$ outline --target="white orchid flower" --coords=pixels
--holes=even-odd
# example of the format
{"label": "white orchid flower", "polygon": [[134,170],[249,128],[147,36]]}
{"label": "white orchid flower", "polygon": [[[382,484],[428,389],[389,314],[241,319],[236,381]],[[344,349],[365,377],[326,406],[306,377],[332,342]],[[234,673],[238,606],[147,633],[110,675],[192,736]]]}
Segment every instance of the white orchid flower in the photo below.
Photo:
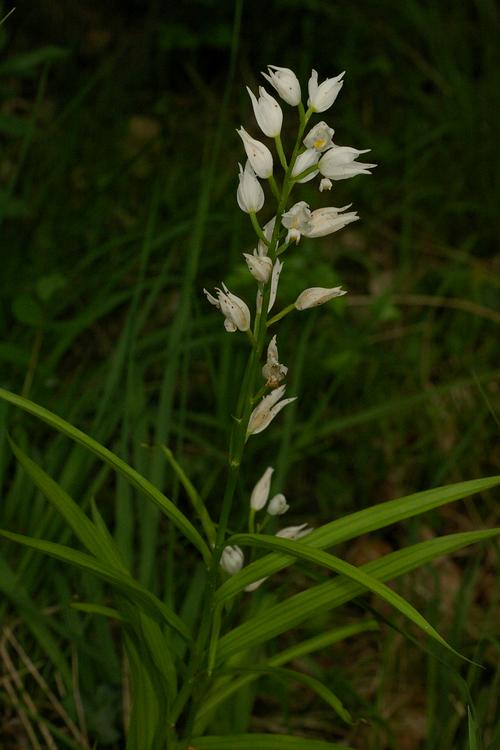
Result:
{"label": "white orchid flower", "polygon": [[238,573],[242,569],[244,562],[244,554],[240,547],[228,545],[223,550],[220,560],[220,565],[226,573],[232,576]]}
{"label": "white orchid flower", "polygon": [[245,259],[250,272],[255,279],[260,283],[267,283],[271,275],[273,264],[271,259],[267,256],[261,256],[257,254],[257,250],[253,250],[253,254],[247,253],[242,253]]}
{"label": "white orchid flower", "polygon": [[295,204],[286,212],[282,216],[282,224],[288,231],[286,238],[286,242],[296,241],[297,245],[302,234],[309,230],[311,217],[311,212],[307,203],[303,201],[300,201]]}
{"label": "white orchid flower", "polygon": [[286,501],[284,494],[278,493],[270,500],[266,510],[267,513],[272,516],[276,516],[285,514],[289,509],[289,505]]}
{"label": "white orchid flower", "polygon": [[274,470],[272,467],[268,467],[253,489],[250,500],[250,506],[255,511],[261,510],[267,503],[269,495],[272,476]]}
{"label": "white orchid flower", "polygon": [[242,126],[237,132],[241,138],[249,161],[254,171],[257,176],[264,179],[270,177],[273,172],[273,159],[272,154],[266,145],[249,135]]}
{"label": "white orchid flower", "polygon": [[245,331],[249,330],[251,318],[249,308],[243,300],[230,292],[224,283],[222,285],[223,289],[216,288],[217,296],[216,298],[205,289],[203,290],[209,302],[222,312],[225,318],[224,324],[227,332],[235,332],[236,330]]}
{"label": "white orchid flower", "polygon": [[264,77],[275,89],[281,98],[289,104],[296,107],[301,101],[301,91],[300,84],[296,75],[291,69],[272,65],[268,65],[268,73],[261,73]]}
{"label": "white orchid flower", "polygon": [[266,381],[267,385],[273,388],[277,387],[282,382],[286,376],[288,369],[285,365],[279,363],[279,358],[276,340],[276,335],[274,335],[271,340],[268,346],[266,363],[262,369],[262,374]]}
{"label": "white orchid flower", "polygon": [[307,149],[314,149],[320,152],[325,151],[333,146],[332,138],[334,134],[334,129],[328,126],[326,122],[321,121],[312,128],[304,139],[303,142]]}
{"label": "white orchid flower", "polygon": [[341,229],[347,225],[359,219],[356,212],[341,213],[353,204],[348,205],[340,208],[328,207],[317,209],[311,213],[311,217],[308,228],[303,233],[305,237],[314,238],[325,236]]}
{"label": "white orchid flower", "polygon": [[[308,148],[297,157],[292,172],[292,177],[296,177],[309,168],[317,164],[320,157],[320,152],[313,148]],[[316,176],[317,172],[312,172],[296,182],[300,183],[304,183],[309,181]]]}
{"label": "white orchid flower", "polygon": [[335,145],[324,153],[318,164],[319,170],[324,177],[334,180],[341,180],[350,178],[359,174],[371,174],[370,169],[375,168],[378,164],[357,162],[356,160],[359,155],[369,152],[370,149],[359,150],[352,147],[341,147]]}
{"label": "white orchid flower", "polygon": [[345,73],[345,71],[340,74],[335,78],[327,79],[318,85],[318,73],[313,68],[308,84],[309,99],[307,103],[310,108],[319,113],[328,109],[332,106],[338,95],[343,84],[342,79]]}
{"label": "white orchid flower", "polygon": [[345,295],[348,292],[340,287],[331,288],[313,287],[305,290],[299,295],[294,304],[297,310],[303,310],[318,306],[323,304],[334,298]]}
{"label": "white orchid flower", "polygon": [[259,98],[258,100],[248,86],[247,90],[251,99],[252,104],[255,117],[260,128],[265,135],[269,137],[275,137],[279,135],[281,131],[283,119],[283,113],[279,104],[263,87],[259,87]]}
{"label": "white orchid flower", "polygon": [[257,213],[262,207],[264,203],[264,192],[248,159],[244,169],[239,163],[239,183],[237,191],[237,201],[240,208],[247,213]]}
{"label": "white orchid flower", "polygon": [[251,413],[247,429],[247,436],[258,434],[267,428],[271,422],[284,407],[296,399],[296,397],[281,400],[285,392],[286,386],[282,385],[263,398]]}
{"label": "white orchid flower", "polygon": [[310,527],[309,528],[307,523],[305,523],[300,525],[288,527],[282,529],[276,533],[277,537],[293,540],[297,540],[306,536],[311,533],[314,529]]}
{"label": "white orchid flower", "polygon": [[332,182],[330,179],[326,178],[322,178],[320,182],[319,189],[320,192],[331,190],[332,186]]}

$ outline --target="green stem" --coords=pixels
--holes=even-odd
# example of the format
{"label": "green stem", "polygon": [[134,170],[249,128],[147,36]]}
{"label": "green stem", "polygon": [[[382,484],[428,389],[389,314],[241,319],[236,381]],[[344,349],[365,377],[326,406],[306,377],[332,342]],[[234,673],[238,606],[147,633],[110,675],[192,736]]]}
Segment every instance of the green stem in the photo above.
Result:
{"label": "green stem", "polygon": [[271,175],[268,179],[272,191],[276,199],[279,201],[280,197],[281,194],[275,179],[273,175]]}
{"label": "green stem", "polygon": [[249,215],[254,229],[258,237],[268,246],[269,242],[265,236],[263,231],[257,219],[255,212],[250,212]]}
{"label": "green stem", "polygon": [[272,318],[267,321],[267,327],[271,326],[280,320],[284,317],[289,313],[295,309],[295,303],[292,303],[283,309]]}
{"label": "green stem", "polygon": [[275,143],[277,152],[282,166],[285,171],[288,171],[288,166],[282,143],[280,133],[275,138]]}

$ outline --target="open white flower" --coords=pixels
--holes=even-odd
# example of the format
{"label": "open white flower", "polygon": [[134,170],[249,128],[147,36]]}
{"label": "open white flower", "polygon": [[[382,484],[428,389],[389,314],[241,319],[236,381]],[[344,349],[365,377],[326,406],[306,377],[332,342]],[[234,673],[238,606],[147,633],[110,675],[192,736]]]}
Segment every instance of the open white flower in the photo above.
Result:
{"label": "open white flower", "polygon": [[272,65],[268,65],[268,73],[261,73],[264,77],[275,89],[283,100],[293,106],[297,106],[301,100],[301,91],[300,84],[294,72],[290,69]]}
{"label": "open white flower", "polygon": [[[320,157],[320,152],[313,148],[308,148],[297,157],[292,172],[292,177],[296,177],[309,168],[317,164]],[[307,182],[315,177],[318,171],[314,171],[297,181],[299,183],[303,183]]]}
{"label": "open white flower", "polygon": [[268,427],[271,422],[284,407],[296,399],[296,397],[281,400],[285,392],[286,386],[282,385],[263,398],[251,413],[247,429],[247,436],[258,434]]}
{"label": "open white flower", "polygon": [[276,340],[276,335],[274,335],[271,340],[268,346],[266,363],[262,369],[262,374],[266,381],[267,385],[273,388],[277,387],[284,379],[288,371],[287,367],[279,362],[278,350]]}
{"label": "open white flower", "polygon": [[327,207],[314,210],[311,215],[309,226],[303,233],[306,237],[315,238],[325,236],[341,229],[347,225],[359,219],[356,212],[341,213],[353,204],[349,204],[341,208]]}
{"label": "open white flower", "polygon": [[273,516],[282,515],[288,511],[290,506],[286,501],[284,494],[278,493],[270,500],[266,510],[268,514]]}
{"label": "open white flower", "polygon": [[220,560],[220,565],[226,573],[232,576],[239,572],[242,569],[244,561],[244,554],[239,546],[235,546],[227,545],[223,550]]}
{"label": "open white flower", "polygon": [[242,126],[237,132],[241,138],[249,161],[253,169],[257,176],[264,179],[270,177],[273,172],[273,158],[271,152],[266,145],[249,135]]}
{"label": "open white flower", "polygon": [[282,225],[289,230],[286,237],[286,242],[294,241],[298,243],[302,234],[306,233],[310,227],[311,213],[308,203],[300,201],[295,204],[286,212],[282,216]]}
{"label": "open white flower", "polygon": [[265,135],[269,137],[274,137],[280,134],[283,120],[283,113],[278,103],[263,87],[259,87],[259,98],[258,100],[248,86],[247,90],[251,99],[255,117],[260,128]]}
{"label": "open white flower", "polygon": [[318,73],[313,68],[308,84],[309,98],[307,104],[311,108],[316,112],[322,112],[328,109],[332,106],[338,95],[343,84],[342,79],[345,73],[345,70],[335,78],[327,79],[318,85]]}
{"label": "open white flower", "polygon": [[359,174],[371,174],[370,169],[375,168],[378,164],[357,162],[356,160],[359,155],[369,152],[370,149],[359,150],[352,147],[341,147],[335,145],[324,153],[318,164],[319,170],[323,176],[333,180],[341,180],[350,178]]}
{"label": "open white flower", "polygon": [[255,511],[261,510],[267,503],[269,495],[272,476],[274,470],[272,467],[268,467],[262,476],[255,485],[250,498],[250,506]]}
{"label": "open white flower", "polygon": [[256,213],[261,209],[264,203],[264,192],[248,159],[243,170],[241,164],[239,164],[239,183],[237,191],[237,201],[239,206],[244,212],[251,213]]}
{"label": "open white flower", "polygon": [[216,288],[217,296],[216,298],[205,289],[203,290],[209,302],[222,312],[225,318],[224,325],[228,332],[235,332],[236,330],[245,331],[249,330],[250,326],[250,312],[248,307],[244,301],[230,292],[224,283],[222,283],[223,290]]}
{"label": "open white flower", "polygon": [[311,533],[314,529],[310,527],[309,528],[307,523],[305,523],[300,525],[288,527],[282,529],[276,533],[276,536],[279,537],[292,540],[297,540],[306,536]]}
{"label": "open white flower", "polygon": [[304,139],[303,142],[307,149],[314,149],[320,152],[325,151],[333,146],[332,138],[334,134],[334,129],[328,126],[326,122],[321,121],[312,128]]}
{"label": "open white flower", "polygon": [[271,258],[267,256],[261,256],[257,254],[257,250],[253,250],[253,254],[247,253],[242,253],[245,259],[250,272],[255,279],[260,283],[267,283],[270,277],[273,268],[273,264]]}
{"label": "open white flower", "polygon": [[303,310],[318,306],[323,304],[334,298],[345,295],[348,292],[339,287],[331,288],[313,287],[305,290],[299,295],[294,304],[297,310]]}

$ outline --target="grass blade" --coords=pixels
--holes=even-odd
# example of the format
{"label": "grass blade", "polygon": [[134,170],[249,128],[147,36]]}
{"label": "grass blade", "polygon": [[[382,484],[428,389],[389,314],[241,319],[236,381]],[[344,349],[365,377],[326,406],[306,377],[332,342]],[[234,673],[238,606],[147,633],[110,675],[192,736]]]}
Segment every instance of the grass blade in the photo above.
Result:
{"label": "grass blade", "polygon": [[[462,658],[417,610],[402,597],[383,583],[377,580],[362,570],[326,552],[310,549],[305,543],[266,535],[252,534],[238,534],[228,539],[228,544],[243,545],[248,545],[272,550],[288,552],[296,558],[316,563],[349,579],[355,591],[358,590],[357,583],[381,597],[404,615],[436,641],[456,655]],[[286,600],[282,605],[278,605],[277,610],[281,606],[286,606]]]}
{"label": "grass blade", "polygon": [[157,618],[159,614],[163,620],[186,640],[190,641],[191,637],[185,625],[174,612],[150,592],[142,587],[132,578],[123,572],[105,565],[87,554],[59,544],[2,530],[0,530],[0,535],[15,542],[42,552],[50,556],[85,570],[106,581],[127,594],[133,599],[142,604],[143,608],[151,613]]}
{"label": "grass blade", "polygon": [[[303,543],[316,549],[324,549],[356,537],[401,521],[451,502],[491,488],[500,484],[500,476],[490,477],[462,482],[417,493],[398,499],[386,502],[343,517],[331,522],[312,532]],[[264,577],[269,576],[293,563],[293,557],[273,553],[246,566],[237,574],[226,581],[218,590],[218,602],[233,596],[243,590],[247,585]]]}
{"label": "grass blade", "polygon": [[[219,642],[217,658],[219,662],[223,661],[245,649],[258,645],[308,620],[317,614],[328,611],[341,605],[363,593],[364,587],[342,578],[315,586],[291,597],[285,602],[271,607],[264,613],[251,618],[222,637]],[[387,555],[364,565],[360,569],[380,581],[390,580],[415,569],[442,555],[449,554],[465,546],[491,538],[499,534],[500,528],[480,531],[460,533],[441,537],[417,544]]]}
{"label": "grass blade", "polygon": [[148,480],[108,449],[86,434],[61,418],[44,408],[27,399],[0,388],[0,397],[43,421],[50,426],[79,443],[98,456],[119,473],[156,505],[157,505],[187,539],[199,550],[208,565],[211,560],[211,552],[199,533],[182,512],[162,493]]}

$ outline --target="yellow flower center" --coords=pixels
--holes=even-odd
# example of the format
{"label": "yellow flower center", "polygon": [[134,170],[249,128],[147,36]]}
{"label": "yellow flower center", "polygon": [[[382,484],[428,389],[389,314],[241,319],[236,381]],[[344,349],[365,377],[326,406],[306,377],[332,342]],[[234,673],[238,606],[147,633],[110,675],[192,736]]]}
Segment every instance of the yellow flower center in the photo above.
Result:
{"label": "yellow flower center", "polygon": [[326,140],[323,138],[319,138],[314,141],[314,148],[318,150],[322,148],[326,143]]}

